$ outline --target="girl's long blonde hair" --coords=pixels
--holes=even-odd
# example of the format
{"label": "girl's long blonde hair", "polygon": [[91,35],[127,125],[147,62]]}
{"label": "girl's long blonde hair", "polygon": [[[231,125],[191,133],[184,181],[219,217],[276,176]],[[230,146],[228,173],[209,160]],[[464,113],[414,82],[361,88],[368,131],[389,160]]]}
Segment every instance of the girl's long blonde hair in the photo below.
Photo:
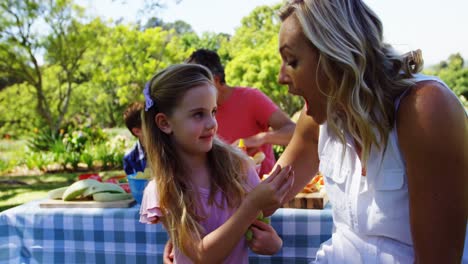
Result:
{"label": "girl's long blonde hair", "polygon": [[[203,66],[192,64],[181,64],[168,67],[155,75],[150,82],[150,96],[155,105],[142,113],[144,142],[149,167],[156,182],[156,188],[159,195],[160,207],[164,215],[162,219],[175,246],[185,253],[189,250],[186,246],[193,245],[200,240],[204,233],[199,221],[207,217],[195,209],[199,208],[198,190],[194,189],[189,180],[190,168],[184,165],[176,150],[170,135],[163,132],[158,128],[155,122],[156,113],[163,113],[170,117],[187,91],[194,87],[204,84],[212,84],[212,76],[209,70]],[[236,208],[245,194],[243,183],[245,183],[247,171],[246,164],[246,156],[234,148],[215,137],[212,148],[208,153],[208,164],[211,175],[211,185],[209,197],[209,203],[215,203],[214,197],[217,192],[222,192],[223,198],[222,204],[215,204],[220,207],[226,205],[230,208]]]}
{"label": "girl's long blonde hair", "polygon": [[375,13],[364,3],[360,0],[293,0],[284,5],[280,11],[280,17],[282,21],[293,14],[297,17],[303,32],[306,37],[319,52],[319,71],[310,74],[324,74],[329,81],[327,88],[318,87],[327,97],[327,124],[336,133],[343,143],[347,142],[345,132],[350,134],[362,148],[362,157],[363,165],[367,162],[372,144],[380,149],[385,147],[389,133],[393,127],[395,119],[394,102],[399,95],[414,83],[411,79],[413,75],[422,69],[422,63],[421,51],[417,51],[402,55],[397,54],[391,46],[383,42],[383,30],[381,22]]}

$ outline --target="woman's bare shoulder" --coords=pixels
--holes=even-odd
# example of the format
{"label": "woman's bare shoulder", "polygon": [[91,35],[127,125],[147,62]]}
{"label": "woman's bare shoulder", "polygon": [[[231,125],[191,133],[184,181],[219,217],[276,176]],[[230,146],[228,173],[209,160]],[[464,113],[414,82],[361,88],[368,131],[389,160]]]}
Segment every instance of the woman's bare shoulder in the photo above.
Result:
{"label": "woman's bare shoulder", "polygon": [[397,115],[397,129],[400,146],[404,155],[408,160],[433,153],[430,158],[439,159],[444,158],[440,155],[446,152],[446,157],[459,154],[463,152],[459,145],[465,145],[468,127],[467,116],[464,108],[461,103],[452,91],[442,83],[435,81],[423,81],[416,84],[412,89],[407,96],[402,99]]}
{"label": "woman's bare shoulder", "polygon": [[462,105],[454,93],[450,89],[440,82],[433,80],[417,82],[411,89],[407,96],[402,99],[398,113],[398,120],[403,120],[407,119],[411,122],[417,121],[423,125],[427,122],[436,122],[439,120],[443,120],[450,116],[456,117],[465,115],[465,111]]}

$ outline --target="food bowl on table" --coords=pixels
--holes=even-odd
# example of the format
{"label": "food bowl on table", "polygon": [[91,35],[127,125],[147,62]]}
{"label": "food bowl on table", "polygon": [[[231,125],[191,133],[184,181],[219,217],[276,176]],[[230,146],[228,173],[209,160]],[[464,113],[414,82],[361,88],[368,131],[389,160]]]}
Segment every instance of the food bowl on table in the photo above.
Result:
{"label": "food bowl on table", "polygon": [[131,174],[127,175],[128,182],[130,189],[132,195],[138,204],[141,204],[143,196],[144,190],[149,181],[148,179],[144,178],[136,178],[137,174],[135,173],[136,174]]}

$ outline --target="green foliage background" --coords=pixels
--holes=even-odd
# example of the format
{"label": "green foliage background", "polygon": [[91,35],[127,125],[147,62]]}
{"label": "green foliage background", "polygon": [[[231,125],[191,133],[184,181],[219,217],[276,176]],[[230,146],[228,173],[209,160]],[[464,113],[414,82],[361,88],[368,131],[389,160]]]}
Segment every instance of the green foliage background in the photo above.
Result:
{"label": "green foliage background", "polygon": [[[276,13],[281,4],[258,7],[245,17],[233,35],[206,32],[199,35],[194,32],[189,24],[181,20],[167,24],[154,16],[143,24],[127,24],[105,21],[99,18],[88,18],[87,11],[70,0],[1,0],[0,8],[0,136],[8,135],[14,138],[26,137],[34,128],[46,127],[55,133],[71,124],[76,126],[123,127],[122,112],[129,103],[143,99],[141,91],[146,81],[159,70],[173,63],[182,63],[194,49],[205,48],[218,51],[226,67],[226,78],[229,85],[254,87],[263,91],[287,113],[291,116],[303,106],[301,99],[287,94],[287,87],[277,84],[277,76],[281,60],[277,51],[278,43],[279,20]],[[425,72],[438,76],[447,83],[467,106],[465,99],[468,95],[468,71],[460,54],[456,54]]]}

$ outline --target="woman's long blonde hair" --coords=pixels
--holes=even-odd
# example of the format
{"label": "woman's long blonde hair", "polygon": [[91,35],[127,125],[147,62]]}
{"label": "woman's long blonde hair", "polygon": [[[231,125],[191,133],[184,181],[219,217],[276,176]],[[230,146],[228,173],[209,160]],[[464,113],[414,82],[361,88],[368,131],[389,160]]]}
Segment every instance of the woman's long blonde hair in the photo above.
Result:
{"label": "woman's long blonde hair", "polygon": [[327,89],[319,88],[327,97],[327,124],[339,137],[344,144],[346,140],[345,133],[349,133],[362,148],[362,159],[364,165],[368,159],[372,144],[380,149],[385,147],[389,133],[394,125],[395,118],[394,103],[397,97],[414,83],[411,79],[413,75],[422,69],[422,63],[421,51],[417,51],[402,55],[397,54],[391,46],[383,42],[383,30],[381,22],[375,13],[364,3],[360,0],[294,0],[287,3],[280,11],[280,17],[282,21],[293,14],[297,17],[303,32],[306,37],[319,52],[319,71],[311,74],[324,74],[329,81]]}
{"label": "woman's long blonde hair", "polygon": [[[149,94],[154,105],[142,114],[143,123],[144,147],[146,151],[148,163],[152,176],[156,181],[156,188],[159,195],[160,207],[164,215],[162,219],[175,246],[185,253],[189,250],[186,245],[193,245],[200,240],[204,233],[199,221],[207,217],[197,210],[199,206],[198,190],[194,189],[189,180],[190,168],[184,165],[176,150],[170,135],[163,132],[158,128],[155,122],[156,113],[163,113],[170,117],[187,91],[194,87],[204,84],[212,84],[212,76],[209,70],[203,66],[194,64],[180,64],[168,67],[155,75],[150,82],[150,90]],[[211,149],[208,154],[208,161],[211,179],[211,185],[209,197],[209,203],[215,203],[214,197],[217,192],[222,192],[223,198],[222,204],[215,204],[220,207],[226,206],[230,208],[236,208],[245,194],[243,183],[246,183],[246,156],[234,148],[215,138]]]}

